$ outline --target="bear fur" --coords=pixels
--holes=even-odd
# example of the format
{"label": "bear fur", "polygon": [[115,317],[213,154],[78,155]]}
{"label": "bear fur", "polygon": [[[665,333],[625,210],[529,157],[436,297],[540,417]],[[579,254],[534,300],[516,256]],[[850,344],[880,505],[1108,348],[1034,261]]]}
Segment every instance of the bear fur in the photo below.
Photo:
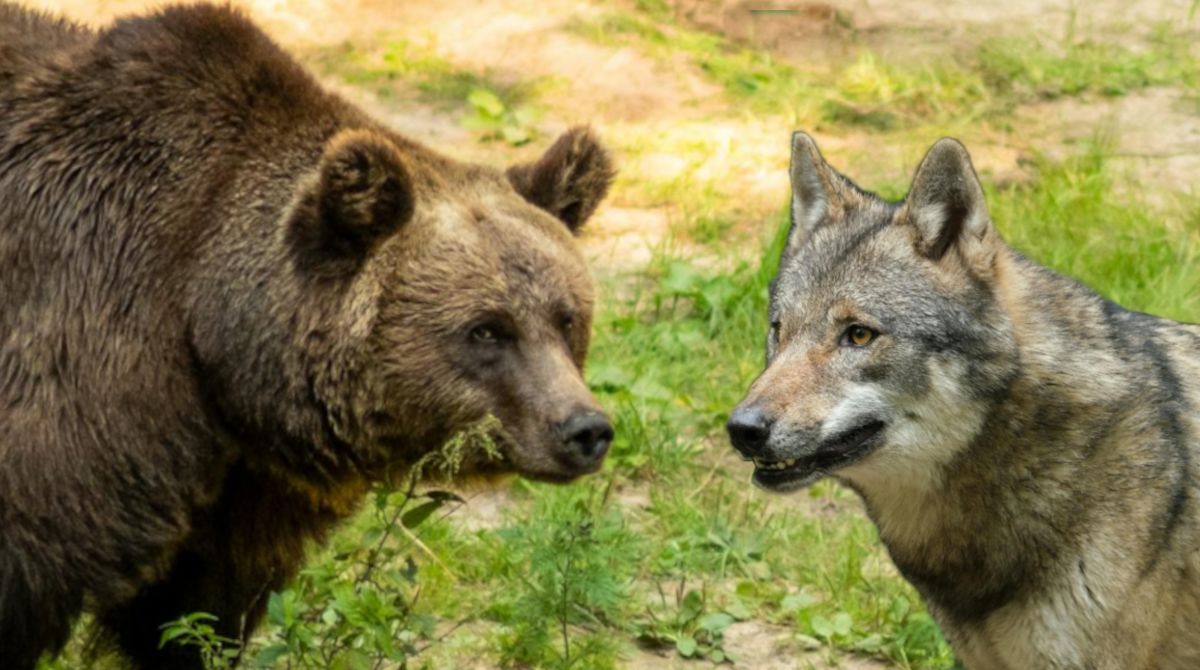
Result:
{"label": "bear fur", "polygon": [[477,455],[465,461],[460,476],[510,472],[561,482],[598,468],[613,432],[582,379],[593,304],[591,280],[573,235],[595,210],[614,176],[609,156],[588,129],[567,131],[540,160],[503,171],[450,159],[388,129],[320,86],[254,25],[232,8],[201,4],[174,6],[94,30],[0,1],[0,645],[6,669],[24,670],[63,646],[79,613],[90,610],[138,667],[199,667],[199,657],[185,647],[158,650],[159,626],[192,611],[216,614],[221,634],[240,638],[262,617],[266,596],[295,576],[307,546],[354,510],[369,488],[489,415],[498,418],[499,460]]}

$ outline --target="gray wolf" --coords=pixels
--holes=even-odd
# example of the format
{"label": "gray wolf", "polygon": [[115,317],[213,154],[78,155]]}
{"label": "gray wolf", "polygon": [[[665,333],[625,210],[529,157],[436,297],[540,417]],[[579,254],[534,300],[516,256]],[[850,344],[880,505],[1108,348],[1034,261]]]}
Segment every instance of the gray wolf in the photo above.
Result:
{"label": "gray wolf", "polygon": [[1200,492],[1200,328],[1130,311],[1025,257],[1005,244],[991,221],[978,177],[962,144],[943,138],[924,156],[904,201],[892,203],[862,190],[827,164],[811,137],[799,132],[793,137],[790,174],[793,191],[791,224],[778,275],[771,286],[766,368],[733,413],[727,427],[734,447],[754,464],[753,482],[764,489],[788,493],[828,475],[857,491],[899,571],[922,595],[957,654],[971,670],[1090,669],[1179,669],[1200,667]]}

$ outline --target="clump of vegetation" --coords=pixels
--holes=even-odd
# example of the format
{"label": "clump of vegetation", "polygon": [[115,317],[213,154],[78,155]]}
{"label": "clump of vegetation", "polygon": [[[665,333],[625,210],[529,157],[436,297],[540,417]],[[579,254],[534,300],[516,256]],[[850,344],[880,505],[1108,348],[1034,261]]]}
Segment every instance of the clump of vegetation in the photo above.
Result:
{"label": "clump of vegetation", "polygon": [[1115,96],[1151,86],[1182,83],[1193,84],[1200,75],[1200,63],[1193,54],[1190,39],[1165,24],[1157,28],[1141,50],[1102,39],[1077,39],[1069,37],[1057,44],[1031,38],[995,40],[984,43],[978,54],[976,67],[989,87],[999,94],[1021,101],[1091,94]]}
{"label": "clump of vegetation", "polygon": [[1079,154],[1057,162],[1042,156],[1035,159],[1036,181],[990,189],[989,198],[993,218],[1010,243],[1053,268],[1077,278],[1122,305],[1182,321],[1200,322],[1200,294],[1195,290],[1200,272],[1200,226],[1194,225],[1200,213],[1200,204],[1193,197],[1165,207],[1148,207],[1135,193],[1118,190],[1120,174],[1107,156],[1111,150],[1104,141],[1092,141]]}
{"label": "clump of vegetation", "polygon": [[212,670],[224,670],[233,666],[241,654],[241,641],[217,634],[212,624],[217,621],[217,617],[202,611],[183,616],[177,621],[163,626],[163,632],[160,639],[160,645],[174,644],[195,649],[199,654],[203,667]]}
{"label": "clump of vegetation", "polygon": [[352,85],[363,87],[386,99],[414,90],[426,101],[464,111],[462,122],[465,127],[478,132],[481,140],[502,140],[514,146],[524,145],[536,137],[535,124],[540,116],[534,103],[547,82],[533,80],[507,81],[488,71],[479,72],[458,66],[438,53],[435,43],[384,36],[374,44],[360,45],[347,43],[337,47],[318,51],[313,58],[323,71]]}
{"label": "clump of vegetation", "polygon": [[647,609],[648,616],[641,621],[637,627],[638,641],[644,645],[673,648],[680,656],[690,659],[707,659],[715,663],[735,662],[736,658],[723,647],[723,634],[735,621],[749,618],[749,613],[743,606],[732,606],[722,610],[710,611],[704,589],[686,589],[686,580],[681,580],[670,597],[660,586],[659,595],[660,601]]}
{"label": "clump of vegetation", "polygon": [[414,611],[420,596],[413,545],[422,546],[412,533],[443,505],[462,501],[454,494],[434,490],[417,496],[412,490],[396,491],[382,486],[373,493],[371,508],[357,519],[352,528],[339,533],[331,546],[285,590],[268,595],[266,622],[253,642],[244,648],[242,641],[217,635],[211,624],[216,618],[204,612],[192,613],[163,626],[161,645],[184,645],[197,649],[207,670],[224,670],[240,660],[243,667],[264,668],[281,666],[312,670],[328,668],[371,669],[385,662],[402,668],[434,640],[436,618]]}
{"label": "clump of vegetation", "polygon": [[466,97],[472,111],[464,120],[464,124],[467,128],[480,132],[484,140],[503,140],[514,146],[519,146],[530,142],[535,136],[534,125],[538,115],[532,108],[525,106],[511,108],[494,92],[485,88],[476,88]]}
{"label": "clump of vegetation", "polygon": [[429,453],[401,474],[402,486],[380,485],[372,492],[371,503],[350,528],[338,534],[319,560],[303,571],[292,586],[268,595],[266,625],[248,649],[239,641],[217,635],[210,624],[216,617],[199,611],[164,625],[161,643],[195,647],[209,670],[224,670],[240,659],[249,667],[273,667],[282,664],[295,669],[378,668],[383,662],[403,667],[434,641],[436,618],[416,610],[420,595],[415,554],[421,552],[436,563],[438,559],[414,532],[446,505],[463,503],[457,494],[436,490],[416,493],[418,481],[452,479],[467,456],[479,452],[492,459],[500,455],[491,437],[499,425],[492,416],[457,434],[440,448]]}
{"label": "clump of vegetation", "polygon": [[623,645],[621,638],[626,627],[633,573],[640,554],[639,543],[619,512],[607,506],[603,490],[593,489],[589,498],[567,489],[538,490],[532,509],[515,524],[499,532],[505,581],[509,586],[491,609],[491,614],[507,626],[500,638],[500,658],[506,666],[549,668],[557,670],[572,668],[613,668]]}
{"label": "clump of vegetation", "polygon": [[376,43],[358,44],[347,43],[317,51],[313,57],[316,65],[327,74],[336,76],[349,84],[365,88],[382,97],[395,97],[401,85],[414,87],[430,101],[458,103],[464,100],[472,90],[490,83],[487,76],[460,68],[439,54],[433,42],[381,36]]}
{"label": "clump of vegetation", "polygon": [[928,66],[916,68],[902,68],[888,65],[870,52],[864,52],[854,63],[836,73],[830,90],[823,103],[824,116],[827,122],[887,129],[913,126],[925,122],[956,118],[961,122],[976,119],[988,113],[992,106],[993,93],[977,73],[955,65]]}
{"label": "clump of vegetation", "polygon": [[814,66],[808,69],[774,58],[769,52],[738,44],[718,35],[683,25],[656,3],[638,3],[639,12],[615,11],[587,21],[576,21],[571,28],[578,34],[604,44],[632,44],[664,62],[685,53],[692,65],[722,87],[731,99],[755,112],[779,115],[810,127],[862,126],[878,130],[890,130],[930,123],[961,122],[994,117],[1009,111],[1014,104],[1036,99],[1088,94],[1116,95],[1151,86],[1177,83],[1195,87],[1200,76],[1200,67],[1189,35],[1165,24],[1156,29],[1142,48],[1121,45],[1100,38],[1082,39],[1071,30],[1063,40],[1052,42],[1030,38],[999,38],[986,42],[975,55],[956,62],[906,64],[888,63],[866,49],[848,65]]}

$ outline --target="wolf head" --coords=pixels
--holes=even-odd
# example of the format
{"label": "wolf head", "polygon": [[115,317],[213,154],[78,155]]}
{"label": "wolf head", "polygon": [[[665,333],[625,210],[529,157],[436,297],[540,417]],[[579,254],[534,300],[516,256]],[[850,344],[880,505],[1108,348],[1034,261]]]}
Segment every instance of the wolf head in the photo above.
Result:
{"label": "wolf head", "polygon": [[771,284],[766,367],[732,415],[727,427],[735,449],[755,463],[754,481],[765,489],[791,491],[831,474],[861,487],[893,477],[933,477],[962,451],[979,430],[990,404],[1006,390],[1018,358],[1010,322],[1000,307],[997,294],[1005,288],[995,277],[995,258],[1005,247],[988,216],[983,191],[964,146],[948,138],[936,143],[921,162],[907,198],[894,204],[862,190],[827,164],[810,136],[798,132],[793,136],[790,174],[793,190],[791,224],[778,275]]}

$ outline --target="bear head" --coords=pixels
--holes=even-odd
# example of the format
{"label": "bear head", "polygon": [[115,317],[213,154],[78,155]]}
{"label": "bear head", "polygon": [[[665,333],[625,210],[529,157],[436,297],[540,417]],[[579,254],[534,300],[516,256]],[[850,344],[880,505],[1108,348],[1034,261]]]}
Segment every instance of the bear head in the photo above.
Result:
{"label": "bear head", "polygon": [[[401,472],[464,431],[482,425],[493,449],[468,450],[456,465],[454,478],[512,472],[537,480],[566,481],[598,469],[613,435],[612,427],[582,378],[594,304],[592,280],[574,238],[606,194],[614,173],[608,153],[586,127],[565,132],[539,160],[501,171],[453,161],[389,133],[372,130],[343,130],[328,140],[313,175],[299,187],[282,229],[290,274],[309,306],[297,311],[287,327],[304,356],[289,368],[296,397],[308,396],[320,416],[313,445],[320,470],[336,470],[335,463],[352,462],[358,470]],[[293,455],[288,456],[310,470],[314,455]]]}

